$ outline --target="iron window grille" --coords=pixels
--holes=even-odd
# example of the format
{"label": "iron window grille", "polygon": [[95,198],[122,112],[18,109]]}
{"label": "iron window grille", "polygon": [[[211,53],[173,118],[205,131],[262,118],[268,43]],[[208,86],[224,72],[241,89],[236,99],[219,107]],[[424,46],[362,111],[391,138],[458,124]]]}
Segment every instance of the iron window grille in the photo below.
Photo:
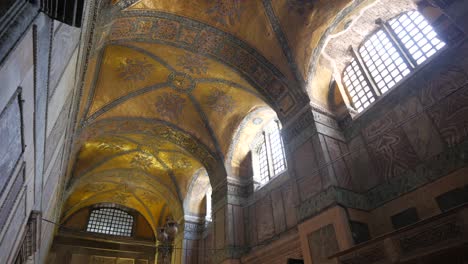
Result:
{"label": "iron window grille", "polygon": [[254,179],[257,188],[263,186],[273,178],[286,170],[285,152],[281,136],[281,124],[276,120],[271,123],[262,131],[261,138],[256,149],[257,168]]}
{"label": "iron window grille", "polygon": [[353,58],[345,68],[342,75],[343,84],[347,89],[349,98],[355,110],[359,112],[363,111],[380,96],[386,93],[405,77],[430,57],[434,55],[446,45],[439,37],[427,20],[417,11],[408,11],[386,22],[380,19],[375,22],[379,25],[379,28],[367,37],[361,44],[357,50],[350,48]]}
{"label": "iron window grille", "polygon": [[132,236],[132,232],[134,221],[134,217],[130,214],[123,210],[117,208],[111,207],[101,207],[92,210],[89,218],[87,228],[87,232],[99,233],[103,234],[119,236],[124,236],[128,237]]}

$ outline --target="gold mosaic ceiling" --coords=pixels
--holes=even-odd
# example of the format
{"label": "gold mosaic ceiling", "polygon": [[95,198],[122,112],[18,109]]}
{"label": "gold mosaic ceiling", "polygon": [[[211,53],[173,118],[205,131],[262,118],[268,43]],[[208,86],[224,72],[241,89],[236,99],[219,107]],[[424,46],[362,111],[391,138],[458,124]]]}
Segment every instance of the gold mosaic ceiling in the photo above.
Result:
{"label": "gold mosaic ceiling", "polygon": [[[307,76],[311,54],[328,22],[349,1],[269,0],[164,0],[112,1],[112,6],[104,6],[95,31],[93,51],[84,79],[77,122],[76,157],[71,166],[71,178],[64,208],[64,219],[83,207],[100,202],[114,202],[136,209],[145,216],[154,228],[161,224],[162,216],[171,215],[178,219],[184,216],[183,201],[203,199],[198,192],[195,198],[187,197],[194,174],[202,168],[207,170],[212,183],[226,174],[223,164],[228,155],[234,133],[246,115],[260,108],[274,108],[280,118],[291,116],[309,101],[302,85]],[[322,6],[327,12],[317,12]],[[199,208],[186,204],[186,208]]]}

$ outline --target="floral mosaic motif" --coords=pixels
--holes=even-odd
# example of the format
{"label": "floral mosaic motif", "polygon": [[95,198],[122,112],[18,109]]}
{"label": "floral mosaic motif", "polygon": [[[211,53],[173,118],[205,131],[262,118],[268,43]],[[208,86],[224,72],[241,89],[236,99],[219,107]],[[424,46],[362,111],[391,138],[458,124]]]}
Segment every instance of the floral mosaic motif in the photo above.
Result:
{"label": "floral mosaic motif", "polygon": [[192,165],[190,161],[187,158],[183,157],[178,157],[177,155],[173,155],[172,157],[171,155],[171,160],[172,168],[175,169],[188,169],[192,167]]}
{"label": "floral mosaic motif", "polygon": [[184,73],[180,72],[172,72],[168,77],[168,81],[171,87],[181,92],[189,92],[195,87],[195,83],[189,74]]}
{"label": "floral mosaic motif", "polygon": [[241,6],[242,0],[216,0],[213,6],[209,9],[208,9],[207,13],[212,16],[215,21],[220,23],[225,26],[233,25],[240,21],[243,10]]}
{"label": "floral mosaic motif", "polygon": [[233,98],[229,95],[222,91],[217,89],[213,89],[207,97],[205,102],[206,106],[215,112],[219,114],[226,114],[232,112],[235,106],[235,102]]}
{"label": "floral mosaic motif", "polygon": [[139,59],[132,59],[127,58],[124,63],[122,61],[118,69],[117,68],[119,78],[128,81],[143,81],[150,75],[151,71],[154,67],[152,64],[147,62],[146,59],[141,60]]}
{"label": "floral mosaic motif", "polygon": [[193,74],[197,74],[206,73],[206,72],[208,68],[208,64],[205,57],[198,55],[190,54],[186,54],[178,57],[177,61],[177,65],[183,68],[184,70]]}
{"label": "floral mosaic motif", "polygon": [[123,145],[119,144],[109,143],[102,142],[98,144],[97,149],[103,151],[121,151],[123,149]]}
{"label": "floral mosaic motif", "polygon": [[144,153],[140,153],[138,154],[132,158],[131,162],[131,166],[138,168],[140,168],[144,170],[148,170],[150,168],[154,165],[153,160],[153,158],[148,154]]}
{"label": "floral mosaic motif", "polygon": [[287,0],[287,5],[290,11],[292,11],[297,13],[301,15],[303,15],[314,8],[314,5],[317,0]]}
{"label": "floral mosaic motif", "polygon": [[166,93],[162,95],[157,97],[157,100],[155,104],[157,109],[158,113],[171,119],[178,119],[185,105],[186,100],[179,95],[170,93]]}
{"label": "floral mosaic motif", "polygon": [[113,202],[120,204],[125,204],[128,200],[130,196],[129,194],[119,192],[115,196],[114,194],[112,201],[113,199]]}

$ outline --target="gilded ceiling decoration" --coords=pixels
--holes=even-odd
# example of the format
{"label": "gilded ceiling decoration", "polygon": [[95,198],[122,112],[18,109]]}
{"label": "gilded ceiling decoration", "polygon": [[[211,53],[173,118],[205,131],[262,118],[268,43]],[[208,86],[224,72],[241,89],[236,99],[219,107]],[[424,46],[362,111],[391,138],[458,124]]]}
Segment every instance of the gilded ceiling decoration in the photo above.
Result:
{"label": "gilded ceiling decoration", "polygon": [[119,74],[118,76],[123,80],[128,81],[137,80],[144,81],[149,74],[150,74],[153,67],[153,65],[144,61],[136,59],[135,60],[128,58],[124,61],[126,62],[121,62],[121,63],[118,69]]}
{"label": "gilded ceiling decoration", "polygon": [[[239,140],[250,140],[259,128],[276,114],[281,118],[288,118],[294,115],[309,102],[304,86],[310,55],[326,24],[333,19],[335,11],[345,6],[350,0],[323,1],[285,0],[270,1],[220,0],[122,0],[113,2],[109,12],[102,11],[95,32],[95,41],[84,77],[77,122],[77,134],[74,151],[76,157],[70,166],[72,175],[68,190],[64,216],[68,216],[80,208],[101,202],[114,202],[138,210],[156,228],[162,216],[171,214],[179,220],[186,213],[182,204],[189,197],[199,205],[203,197],[199,192],[210,183],[216,184],[226,177],[225,160],[231,160],[232,166],[237,167],[246,151],[245,146],[236,148]],[[206,178],[197,185],[192,182],[198,171],[206,171]],[[191,215],[200,214],[200,206],[189,206]],[[318,14],[317,9],[328,10]]]}
{"label": "gilded ceiling decoration", "polygon": [[213,20],[222,24],[225,26],[232,25],[239,21],[241,18],[242,12],[244,7],[241,4],[243,0],[217,0],[212,2],[214,2],[212,7],[208,9],[207,14],[213,18]]}

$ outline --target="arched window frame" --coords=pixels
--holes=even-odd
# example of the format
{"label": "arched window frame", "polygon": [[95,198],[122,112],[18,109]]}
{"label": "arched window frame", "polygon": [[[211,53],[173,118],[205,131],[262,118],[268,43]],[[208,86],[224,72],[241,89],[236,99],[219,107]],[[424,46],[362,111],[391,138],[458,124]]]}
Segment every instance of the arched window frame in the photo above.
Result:
{"label": "arched window frame", "polygon": [[[359,112],[363,111],[366,109],[381,96],[391,90],[409,76],[411,76],[415,69],[426,63],[430,60],[434,58],[436,54],[443,50],[447,46],[436,32],[435,35],[432,39],[436,39],[442,43],[442,47],[438,48],[434,47],[435,51],[431,55],[426,57],[422,62],[416,61],[413,57],[413,55],[405,45],[402,40],[394,30],[391,25],[394,21],[398,21],[401,17],[406,16],[412,12],[417,12],[429,26],[431,30],[427,33],[422,34],[426,38],[429,33],[435,32],[434,29],[424,17],[416,10],[410,10],[405,12],[401,13],[387,21],[380,19],[376,21],[378,28],[371,32],[361,43],[356,51],[353,47],[350,47],[350,52],[352,56],[351,62],[347,64],[342,72],[341,77],[350,102],[353,108]],[[379,87],[367,64],[365,63],[360,49],[369,41],[369,39],[376,35],[379,31],[382,31],[396,50],[396,52],[403,61],[409,71],[407,74],[402,74],[399,76],[399,80],[395,81],[393,85],[384,90]],[[352,93],[355,88],[350,85],[347,85],[345,75],[349,68],[352,68],[354,73],[355,69],[352,65],[354,62],[357,66],[362,75],[362,82],[359,86],[363,91],[367,98],[358,97],[359,100],[355,100]],[[417,41],[407,34],[416,44]],[[363,90],[366,88],[370,88],[367,92]],[[349,79],[347,83],[352,83]],[[359,79],[360,75],[355,77]],[[421,28],[418,32],[422,32]],[[354,93],[358,94],[355,90]]]}
{"label": "arched window frame", "polygon": [[253,179],[254,183],[254,188],[257,189],[267,184],[269,181],[283,173],[287,170],[285,151],[283,141],[281,135],[281,125],[278,120],[274,120],[266,125],[260,134],[255,138],[252,150],[253,167],[254,171]]}
{"label": "arched window frame", "polygon": [[[124,208],[118,205],[114,204],[99,204],[92,208],[89,214],[87,223],[86,228],[86,232],[98,234],[115,236],[128,237],[133,237],[136,223],[135,218],[135,214]],[[104,218],[103,214],[105,210],[107,210],[106,214],[109,221],[105,221],[105,223],[100,222],[100,219]],[[111,230],[112,227],[116,227],[119,229],[117,231]],[[118,224],[113,226],[106,226],[106,224],[112,225],[113,224]],[[123,220],[117,223],[113,220]]]}

